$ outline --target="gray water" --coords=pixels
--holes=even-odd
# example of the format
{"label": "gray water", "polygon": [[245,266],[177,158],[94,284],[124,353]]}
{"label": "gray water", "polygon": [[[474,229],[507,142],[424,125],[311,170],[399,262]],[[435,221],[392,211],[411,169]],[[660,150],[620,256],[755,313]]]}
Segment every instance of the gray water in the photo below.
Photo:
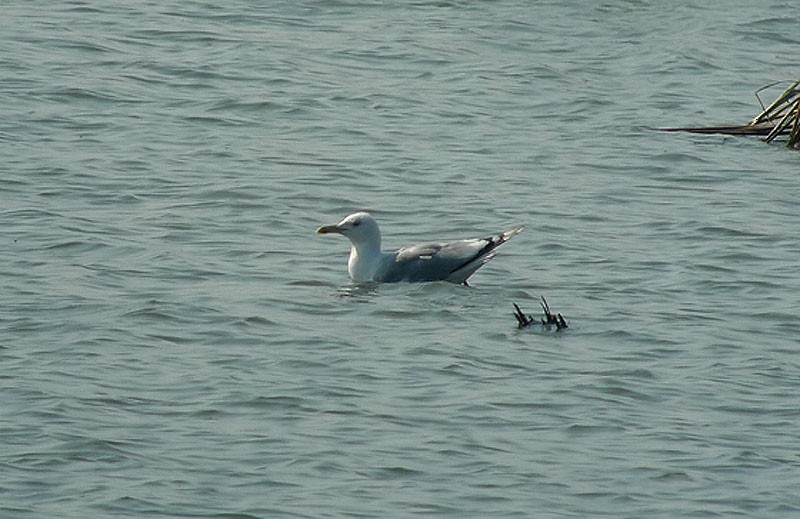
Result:
{"label": "gray water", "polygon": [[[659,133],[653,127],[747,122],[760,108],[753,92],[770,81],[796,79],[800,13],[791,1],[446,2],[104,2],[11,0],[0,19],[0,389],[0,517],[332,518],[363,517],[797,517],[800,512],[800,275],[800,154],[753,138]],[[346,277],[347,240],[313,232],[357,209],[371,210],[383,227],[385,246],[486,235],[520,223],[528,226],[464,287],[448,284],[353,286]],[[568,330],[516,329],[512,302],[537,315],[540,294],[571,323]]]}

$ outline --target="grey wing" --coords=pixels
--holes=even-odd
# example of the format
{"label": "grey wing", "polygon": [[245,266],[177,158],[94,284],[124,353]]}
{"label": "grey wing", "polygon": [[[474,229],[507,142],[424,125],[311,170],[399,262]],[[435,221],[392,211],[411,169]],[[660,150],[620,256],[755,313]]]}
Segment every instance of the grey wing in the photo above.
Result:
{"label": "grey wing", "polygon": [[[442,244],[422,244],[405,247],[397,251],[394,257],[394,261],[388,265],[384,277],[386,281],[408,281],[412,282],[444,280],[458,282],[462,282],[480,266],[493,257],[492,251],[498,244],[488,239],[471,239]],[[461,274],[466,268],[467,272],[465,276]]]}
{"label": "grey wing", "polygon": [[524,229],[522,225],[509,230],[486,238],[466,239],[443,244],[431,243],[415,245],[402,248],[393,255],[387,255],[378,280],[386,282],[407,281],[413,282],[432,281],[448,281],[456,283],[463,283],[479,268],[495,256],[494,250]]}

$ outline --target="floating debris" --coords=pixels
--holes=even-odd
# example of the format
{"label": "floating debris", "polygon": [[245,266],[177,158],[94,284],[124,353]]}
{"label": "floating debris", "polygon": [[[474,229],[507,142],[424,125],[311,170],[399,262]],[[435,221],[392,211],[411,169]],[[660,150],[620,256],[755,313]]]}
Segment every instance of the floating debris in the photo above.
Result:
{"label": "floating debris", "polygon": [[529,315],[525,314],[516,303],[512,303],[515,309],[514,315],[518,323],[518,328],[522,329],[532,325],[540,325],[548,328],[554,325],[558,331],[568,328],[568,324],[562,314],[553,314],[547,301],[542,295],[540,304],[544,313],[544,317],[538,320]]}
{"label": "floating debris", "polygon": [[762,112],[745,125],[693,127],[659,128],[659,131],[700,133],[708,134],[747,135],[765,136],[764,139],[768,144],[780,136],[788,134],[787,147],[794,149],[800,149],[800,79],[795,81],[768,106],[764,107],[757,93],[778,83],[773,83],[758,90],[755,94],[762,106]]}

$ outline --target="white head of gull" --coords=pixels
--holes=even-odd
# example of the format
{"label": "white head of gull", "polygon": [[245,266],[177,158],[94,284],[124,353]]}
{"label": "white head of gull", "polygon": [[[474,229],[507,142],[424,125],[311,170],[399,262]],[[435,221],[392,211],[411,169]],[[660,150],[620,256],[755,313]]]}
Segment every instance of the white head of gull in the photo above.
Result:
{"label": "white head of gull", "polygon": [[376,220],[367,212],[358,212],[345,217],[339,224],[319,227],[316,232],[321,234],[338,233],[348,238],[352,244],[348,265],[348,271],[352,280],[358,282],[397,282],[402,281],[415,282],[444,281],[467,284],[467,279],[478,269],[495,256],[495,249],[523,230],[524,226],[518,226],[512,229],[490,237],[459,240],[447,243],[428,243],[406,246],[394,252],[381,252],[381,233]]}

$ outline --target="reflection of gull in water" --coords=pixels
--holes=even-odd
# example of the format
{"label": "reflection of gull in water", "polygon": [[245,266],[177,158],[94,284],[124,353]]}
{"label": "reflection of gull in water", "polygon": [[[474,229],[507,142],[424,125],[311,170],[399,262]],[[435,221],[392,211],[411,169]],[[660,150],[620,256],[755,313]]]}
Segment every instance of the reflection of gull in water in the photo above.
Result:
{"label": "reflection of gull in water", "polygon": [[467,284],[467,279],[479,268],[494,257],[496,248],[523,230],[523,225],[490,237],[460,240],[443,244],[435,243],[418,244],[404,247],[394,252],[381,252],[381,233],[377,223],[371,215],[365,212],[359,212],[349,215],[337,224],[319,227],[317,232],[321,234],[336,233],[341,234],[351,241],[351,250],[348,266],[349,275],[355,282],[392,282],[407,281],[411,282],[442,281]]}

